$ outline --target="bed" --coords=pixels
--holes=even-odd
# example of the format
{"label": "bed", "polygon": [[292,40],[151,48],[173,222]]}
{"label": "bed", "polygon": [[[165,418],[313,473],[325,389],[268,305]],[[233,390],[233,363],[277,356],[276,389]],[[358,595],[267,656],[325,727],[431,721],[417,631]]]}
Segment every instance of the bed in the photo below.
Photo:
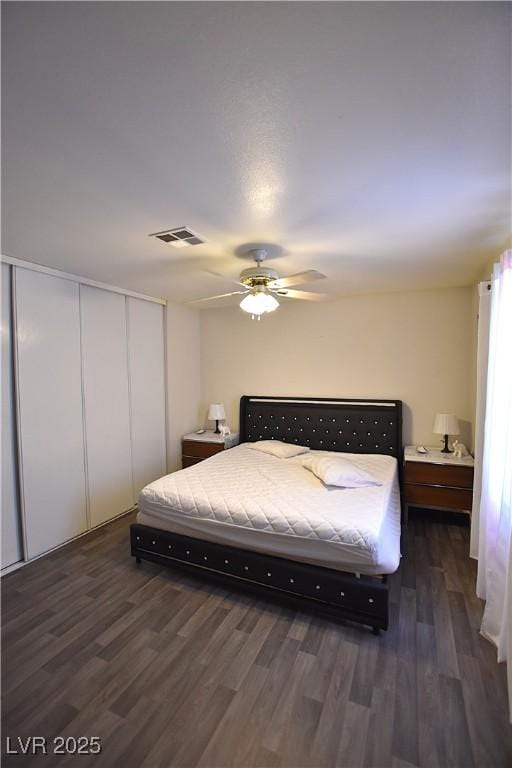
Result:
{"label": "bed", "polygon": [[[165,476],[147,486],[140,494],[137,521],[131,528],[131,545],[133,557],[192,569],[286,599],[288,604],[314,606],[331,615],[370,625],[375,632],[388,627],[388,575],[398,568],[400,559],[401,401],[260,397],[243,396],[240,403],[240,445],[185,470]],[[353,489],[327,487],[303,466],[305,457],[341,453],[377,478],[379,486]],[[310,447],[310,453],[283,460],[251,449],[250,444],[268,438]]]}

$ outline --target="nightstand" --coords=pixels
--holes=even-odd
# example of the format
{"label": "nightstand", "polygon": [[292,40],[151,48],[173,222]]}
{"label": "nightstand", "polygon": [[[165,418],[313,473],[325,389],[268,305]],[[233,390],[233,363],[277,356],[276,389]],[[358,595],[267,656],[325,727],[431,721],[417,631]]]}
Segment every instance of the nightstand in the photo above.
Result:
{"label": "nightstand", "polygon": [[202,434],[192,433],[187,434],[182,437],[182,467],[186,468],[216,454],[232,447],[238,443],[239,437],[238,432],[225,437],[212,431],[206,431]]}
{"label": "nightstand", "polygon": [[472,500],[474,465],[474,459],[470,456],[463,458],[456,458],[451,454],[446,454],[435,448],[427,447],[428,454],[418,454],[415,446],[406,446],[404,453],[404,499],[405,505],[404,520],[407,524],[409,506],[423,507],[449,511],[470,512],[472,507]]}

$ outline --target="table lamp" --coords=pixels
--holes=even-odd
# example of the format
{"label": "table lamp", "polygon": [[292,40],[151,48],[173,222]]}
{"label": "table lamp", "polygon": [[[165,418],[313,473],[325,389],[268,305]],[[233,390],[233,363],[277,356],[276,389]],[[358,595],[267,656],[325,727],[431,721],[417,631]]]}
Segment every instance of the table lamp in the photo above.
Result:
{"label": "table lamp", "polygon": [[444,436],[444,446],[440,451],[444,453],[449,453],[453,452],[448,448],[448,435],[457,435],[460,433],[458,420],[456,416],[452,414],[437,413],[435,417],[433,432]]}
{"label": "table lamp", "polygon": [[215,404],[210,404],[208,415],[208,420],[216,422],[216,427],[214,431],[215,435],[220,433],[219,424],[219,420],[224,420],[226,417],[225,409],[223,404],[213,403]]}

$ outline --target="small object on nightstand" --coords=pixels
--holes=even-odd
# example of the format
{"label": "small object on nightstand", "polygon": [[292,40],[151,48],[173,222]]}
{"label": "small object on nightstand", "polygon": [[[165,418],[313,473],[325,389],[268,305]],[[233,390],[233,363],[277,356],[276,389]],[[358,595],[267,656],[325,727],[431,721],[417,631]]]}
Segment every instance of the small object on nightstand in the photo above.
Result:
{"label": "small object on nightstand", "polygon": [[454,458],[463,458],[468,457],[469,453],[465,445],[457,440],[455,440],[452,445]]}
{"label": "small object on nightstand", "polygon": [[199,435],[204,434],[206,430],[204,429],[199,429],[197,430],[196,430],[195,434]]}
{"label": "small object on nightstand", "polygon": [[428,450],[422,445],[418,445],[416,448],[417,453],[423,455],[424,455],[428,454]]}

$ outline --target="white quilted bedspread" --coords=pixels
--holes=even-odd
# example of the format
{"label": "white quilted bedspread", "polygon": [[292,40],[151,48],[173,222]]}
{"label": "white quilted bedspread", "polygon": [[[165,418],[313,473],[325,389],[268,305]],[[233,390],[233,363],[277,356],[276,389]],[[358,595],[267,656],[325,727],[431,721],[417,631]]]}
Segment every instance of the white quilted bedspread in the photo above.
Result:
{"label": "white quilted bedspread", "polygon": [[[209,538],[208,531],[216,532],[211,539],[284,556],[336,567],[331,561],[334,556],[340,560],[337,567],[350,565],[365,572],[389,573],[397,569],[399,560],[400,512],[396,459],[387,456],[347,454],[343,455],[374,476],[382,485],[355,489],[328,488],[302,465],[305,455],[287,459],[281,459],[252,450],[242,444],[184,470],[162,477],[144,488],[139,497],[139,520],[143,523],[202,538]],[[328,544],[328,556],[321,556],[320,544]]]}

